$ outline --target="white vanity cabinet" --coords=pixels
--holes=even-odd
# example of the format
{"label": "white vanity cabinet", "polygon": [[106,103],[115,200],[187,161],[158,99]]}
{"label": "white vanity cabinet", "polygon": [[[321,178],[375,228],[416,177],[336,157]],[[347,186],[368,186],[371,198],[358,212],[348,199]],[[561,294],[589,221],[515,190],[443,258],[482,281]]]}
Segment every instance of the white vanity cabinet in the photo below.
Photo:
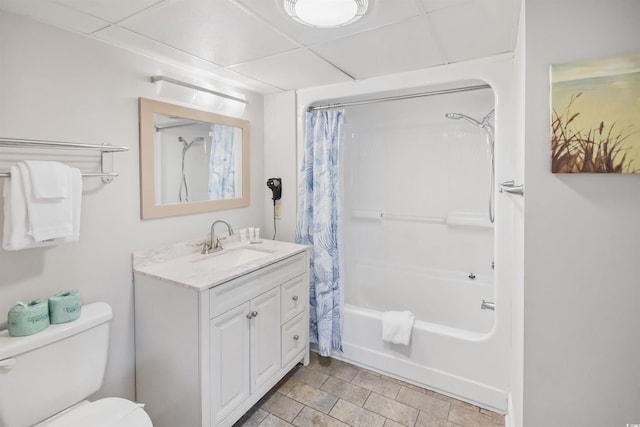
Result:
{"label": "white vanity cabinet", "polygon": [[198,426],[231,426],[299,362],[308,364],[308,254],[303,246],[287,244],[298,250],[293,255],[281,257],[275,261],[207,287],[195,289],[186,284],[160,278],[148,273],[151,269],[134,269],[136,337],[136,400],[145,404],[155,427]]}

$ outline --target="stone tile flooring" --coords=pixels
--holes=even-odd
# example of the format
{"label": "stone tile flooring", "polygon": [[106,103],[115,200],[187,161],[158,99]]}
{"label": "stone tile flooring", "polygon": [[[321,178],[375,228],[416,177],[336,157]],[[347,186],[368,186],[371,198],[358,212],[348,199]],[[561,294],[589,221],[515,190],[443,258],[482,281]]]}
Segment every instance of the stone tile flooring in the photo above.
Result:
{"label": "stone tile flooring", "polygon": [[306,427],[310,426],[337,427],[389,427],[404,426],[427,427],[504,427],[504,416],[446,396],[331,358],[323,358],[312,352],[309,366],[298,366],[249,411],[234,427],[282,427],[293,426]]}

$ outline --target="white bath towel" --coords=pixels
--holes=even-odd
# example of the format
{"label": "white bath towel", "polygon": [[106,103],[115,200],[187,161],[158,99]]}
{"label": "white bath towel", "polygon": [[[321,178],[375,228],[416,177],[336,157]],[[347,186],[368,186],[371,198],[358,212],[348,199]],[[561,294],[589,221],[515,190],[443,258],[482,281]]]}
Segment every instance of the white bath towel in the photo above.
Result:
{"label": "white bath towel", "polygon": [[69,178],[69,167],[59,162],[51,161],[32,161],[23,161],[28,169],[31,181],[31,193],[33,198],[38,199],[58,199],[67,197],[69,190],[68,180]]}
{"label": "white bath towel", "polygon": [[[67,168],[69,187],[67,191],[68,196],[65,200],[70,204],[70,220],[71,228],[64,227],[66,235],[55,238],[36,240],[33,235],[28,209],[26,189],[25,176],[26,165],[17,164],[11,167],[11,178],[5,180],[3,193],[4,203],[3,249],[8,250],[16,250],[33,247],[48,246],[66,242],[70,242],[79,240],[82,187],[82,178],[79,170],[75,168]],[[29,174],[27,169],[27,180]]]}
{"label": "white bath towel", "polygon": [[387,311],[382,313],[382,340],[396,344],[409,345],[412,331],[415,317],[410,311]]}

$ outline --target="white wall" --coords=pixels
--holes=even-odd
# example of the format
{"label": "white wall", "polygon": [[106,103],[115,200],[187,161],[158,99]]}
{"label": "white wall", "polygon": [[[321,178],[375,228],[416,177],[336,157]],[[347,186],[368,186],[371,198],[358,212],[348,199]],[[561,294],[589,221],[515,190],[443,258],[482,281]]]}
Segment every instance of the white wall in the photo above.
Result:
{"label": "white wall", "polygon": [[[121,175],[108,185],[102,185],[99,179],[85,177],[80,242],[51,247],[11,252],[0,250],[0,313],[5,313],[19,300],[48,296],[60,290],[79,289],[85,302],[106,301],[113,307],[114,316],[111,335],[111,345],[106,380],[100,394],[134,398],[134,344],[131,252],[141,249],[206,235],[213,219],[228,219],[236,229],[252,225],[263,226],[264,184],[262,139],[263,129],[263,98],[248,92],[249,105],[241,115],[225,108],[210,110],[217,113],[239,116],[251,122],[251,207],[243,209],[144,221],[140,220],[138,137],[138,96],[186,104],[193,92],[182,98],[162,98],[149,80],[150,75],[162,73],[185,80],[196,79],[182,71],[102,43],[9,14],[0,13],[0,136],[95,143],[107,142],[130,147],[128,152],[115,154],[115,169]],[[4,327],[6,320],[1,314],[0,327]],[[34,152],[25,150],[24,157]]]}
{"label": "white wall", "polygon": [[[296,135],[296,95],[294,91],[283,93],[265,96],[264,107],[265,111],[264,146],[265,176],[269,178],[282,178],[283,187],[281,200],[277,202],[280,206],[281,219],[276,221],[277,233],[276,240],[294,242],[295,238],[297,198]],[[263,238],[272,238],[274,234],[272,192],[267,188],[265,179],[261,184],[260,191],[265,193],[264,214],[265,227],[260,231]]]}
{"label": "white wall", "polygon": [[636,0],[585,1],[579,0],[531,0],[526,2],[526,100],[525,104],[526,158],[525,271],[524,325],[524,425],[528,427],[547,426],[619,426],[640,422],[640,334],[639,330],[640,274],[637,245],[640,240],[640,175],[563,175],[550,173],[549,114],[549,65],[636,52],[640,50],[640,3]]}

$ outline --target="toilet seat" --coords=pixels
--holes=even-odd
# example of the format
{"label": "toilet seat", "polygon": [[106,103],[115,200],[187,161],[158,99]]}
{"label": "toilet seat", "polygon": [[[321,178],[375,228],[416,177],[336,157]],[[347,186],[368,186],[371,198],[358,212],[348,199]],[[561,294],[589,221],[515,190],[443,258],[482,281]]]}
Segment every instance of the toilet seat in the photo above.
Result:
{"label": "toilet seat", "polygon": [[111,397],[102,399],[92,402],[83,402],[56,416],[37,425],[37,427],[85,427],[89,426],[96,427],[152,427],[151,421],[141,405],[122,398]]}

